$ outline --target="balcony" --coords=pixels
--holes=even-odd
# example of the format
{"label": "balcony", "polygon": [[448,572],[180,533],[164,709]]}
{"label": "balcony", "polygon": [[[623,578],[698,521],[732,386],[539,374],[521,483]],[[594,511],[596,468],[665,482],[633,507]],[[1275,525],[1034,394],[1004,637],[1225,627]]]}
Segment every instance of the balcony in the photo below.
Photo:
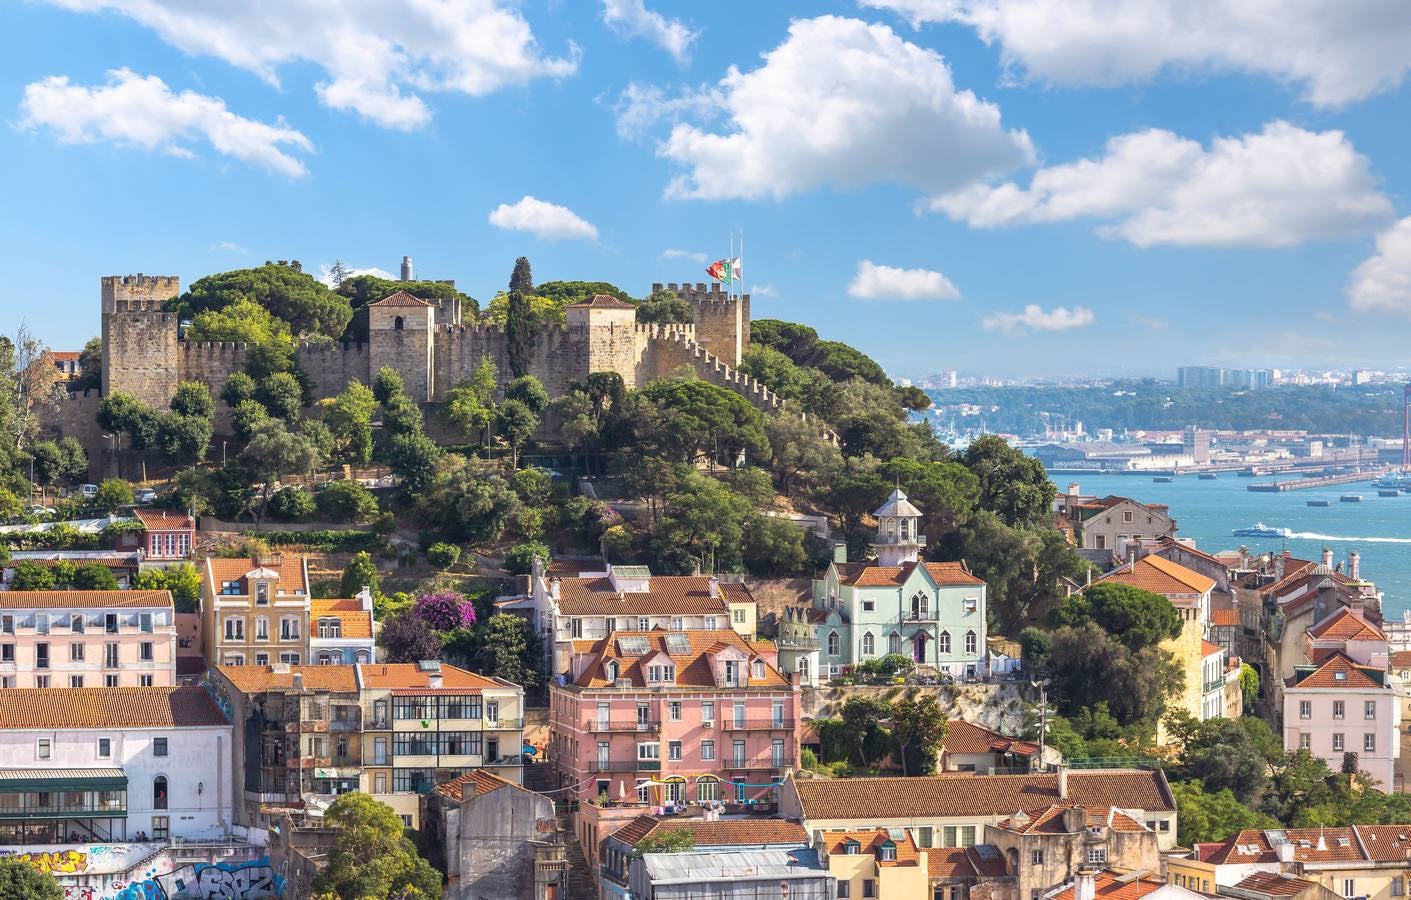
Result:
{"label": "balcony", "polygon": [[721,730],[728,731],[787,731],[793,729],[794,723],[789,720],[777,720],[770,718],[750,719],[739,720],[727,719],[722,721],[720,725]]}
{"label": "balcony", "polygon": [[655,732],[661,729],[661,720],[651,720],[643,721],[635,719],[609,720],[594,719],[590,721],[588,731],[596,733],[623,732]]}
{"label": "balcony", "polygon": [[805,651],[812,651],[820,649],[820,642],[814,638],[792,638],[776,638],[775,643],[778,648],[782,650]]}
{"label": "balcony", "polygon": [[908,611],[903,618],[908,622],[939,621],[939,611],[923,610],[919,611]]}
{"label": "balcony", "polygon": [[330,767],[333,760],[329,757],[310,757],[292,758],[287,760],[286,764],[288,768],[295,768],[304,769],[322,767]]}
{"label": "balcony", "polygon": [[497,720],[484,720],[484,730],[520,730],[523,726],[523,720],[516,718],[501,718]]}
{"label": "balcony", "polygon": [[728,771],[767,770],[778,769],[791,769],[795,767],[795,758],[788,756],[771,756],[759,759],[744,759],[736,757],[729,757],[721,761],[721,768]]}
{"label": "balcony", "polygon": [[1214,680],[1205,682],[1204,687],[1204,693],[1209,693],[1217,691],[1222,691],[1226,682],[1224,678]]}
{"label": "balcony", "polygon": [[926,536],[918,534],[916,535],[904,536],[895,534],[877,535],[871,542],[874,546],[881,545],[899,545],[918,544],[924,546],[928,543]]}
{"label": "balcony", "polygon": [[661,772],[661,760],[644,760],[632,759],[610,760],[594,759],[589,764],[588,771],[595,772]]}

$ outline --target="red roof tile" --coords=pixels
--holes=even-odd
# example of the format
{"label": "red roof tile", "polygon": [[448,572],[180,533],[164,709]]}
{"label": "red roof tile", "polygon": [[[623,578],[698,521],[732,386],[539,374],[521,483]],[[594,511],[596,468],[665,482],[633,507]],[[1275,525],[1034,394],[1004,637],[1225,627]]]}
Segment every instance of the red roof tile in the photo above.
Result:
{"label": "red roof tile", "polygon": [[144,728],[224,725],[229,724],[204,687],[191,686],[42,689],[12,689],[0,691],[0,729],[28,729]]}
{"label": "red roof tile", "polygon": [[613,296],[604,294],[596,294],[587,300],[568,305],[566,308],[615,309],[635,310],[634,304],[627,303]]}
{"label": "red roof tile", "polygon": [[1210,624],[1217,626],[1240,626],[1240,621],[1238,610],[1231,608],[1217,608],[1211,610],[1210,617]]}
{"label": "red roof tile", "polygon": [[1340,608],[1309,629],[1307,633],[1312,639],[1346,640],[1386,640],[1385,634],[1378,628],[1365,620],[1361,614],[1347,607]]}
{"label": "red roof tile", "polygon": [[[860,587],[877,586],[895,586],[905,583],[919,563],[912,562],[896,566],[881,566],[868,563],[836,563],[840,582],[847,585]],[[948,562],[942,563],[926,562],[922,564],[934,582],[941,586],[962,585],[985,585],[984,581],[970,573],[964,562]]]}
{"label": "red roof tile", "polygon": [[112,609],[133,608],[170,608],[174,605],[170,592],[165,590],[146,590],[76,591],[65,590],[61,591],[0,591],[0,608],[11,609],[53,609],[102,608]]}
{"label": "red roof tile", "polygon": [[367,305],[370,306],[420,308],[433,306],[434,305],[403,290],[399,290],[390,295]]}
{"label": "red roof tile", "polygon": [[1100,579],[1098,583],[1109,582],[1125,584],[1163,595],[1178,595],[1203,594],[1213,589],[1216,583],[1213,579],[1159,556],[1151,555],[1138,560],[1133,564],[1126,564]]}
{"label": "red roof tile", "polygon": [[133,515],[140,521],[145,529],[149,531],[169,531],[194,530],[196,525],[194,518],[184,512],[139,507],[132,510]]}
{"label": "red roof tile", "polygon": [[1385,687],[1368,673],[1376,670],[1369,667],[1360,666],[1340,652],[1335,652],[1314,671],[1301,677],[1297,674],[1289,680],[1289,687],[1307,688],[1378,689]]}
{"label": "red roof tile", "polygon": [[[732,647],[745,654],[749,686],[786,687],[791,683],[757,648],[733,630],[704,631],[696,630],[673,632],[658,629],[648,632],[618,632],[592,642],[587,654],[591,659],[575,683],[582,688],[603,688],[613,686],[606,678],[605,665],[609,660],[617,660],[619,667],[618,678],[630,680],[635,686],[645,687],[647,683],[646,661],[662,653],[676,667],[676,687],[716,687],[711,656]],[[622,639],[643,638],[648,649],[644,655],[623,653]],[[667,635],[685,635],[689,648],[685,653],[673,655],[668,650]],[[756,658],[765,660],[765,678],[755,679],[753,662]]]}
{"label": "red roof tile", "polygon": [[710,576],[650,576],[648,592],[615,592],[609,577],[603,576],[588,578],[563,578],[560,582],[560,614],[566,616],[604,615],[617,616],[684,615],[724,615],[728,612],[727,599],[752,599],[744,585],[731,588],[728,595],[724,584],[712,595]]}
{"label": "red roof tile", "polygon": [[695,848],[781,845],[806,845],[809,841],[808,835],[800,823],[782,819],[723,819],[712,821],[697,819],[660,819],[646,814],[636,817],[611,836],[633,847],[650,837],[685,831],[693,835]]}
{"label": "red roof tile", "polygon": [[942,746],[946,752],[956,754],[977,754],[995,752],[1010,752],[1025,756],[1034,756],[1038,751],[1038,744],[1007,737],[982,726],[960,720],[949,720],[947,733]]}
{"label": "red roof tile", "polygon": [[892,837],[887,829],[875,829],[840,831],[827,831],[822,833],[822,840],[829,855],[845,853],[848,842],[856,842],[859,846],[859,853],[875,856],[882,845],[889,842],[895,846],[895,859],[887,861],[878,861],[879,866],[915,866],[919,863],[918,850],[908,832],[902,830],[899,837]]}
{"label": "red roof tile", "polygon": [[228,581],[240,581],[242,591],[249,591],[251,587],[243,582],[247,574],[260,568],[274,572],[279,576],[273,589],[278,600],[279,595],[307,595],[308,589],[306,574],[305,557],[293,554],[273,554],[259,559],[208,557],[206,561],[206,571],[207,589],[219,596],[222,583]]}
{"label": "red roof tile", "polygon": [[342,638],[363,639],[372,637],[372,613],[362,608],[361,601],[354,599],[311,599],[310,620],[311,634],[317,636],[317,619],[332,617],[340,619]]}
{"label": "red roof tile", "polygon": [[304,689],[345,693],[358,693],[355,667],[351,665],[325,665],[281,666],[277,669],[274,665],[256,666],[227,666],[221,665],[214,668],[236,688],[245,693],[292,690],[294,686],[294,675],[301,675]]}
{"label": "red roof tile", "polygon": [[438,672],[423,671],[417,663],[375,663],[358,665],[360,681],[363,687],[373,689],[389,689],[424,695],[438,689],[430,688],[430,677],[439,674],[442,680],[441,690],[449,692],[461,692],[506,686],[494,679],[450,665],[442,663]]}
{"label": "red roof tile", "polygon": [[1274,896],[1293,896],[1311,888],[1316,889],[1319,885],[1288,874],[1260,871],[1252,874],[1233,886],[1238,889]]}
{"label": "red roof tile", "polygon": [[[1104,900],[1136,900],[1166,886],[1166,882],[1157,878],[1132,874],[1119,876],[1109,871],[1096,873],[1095,880],[1095,897]],[[1071,884],[1058,892],[1047,895],[1048,900],[1074,900],[1075,890]]]}
{"label": "red roof tile", "polygon": [[454,779],[436,787],[436,792],[453,800],[461,801],[467,796],[480,796],[505,787],[528,791],[527,789],[486,771],[474,770],[462,774]]}

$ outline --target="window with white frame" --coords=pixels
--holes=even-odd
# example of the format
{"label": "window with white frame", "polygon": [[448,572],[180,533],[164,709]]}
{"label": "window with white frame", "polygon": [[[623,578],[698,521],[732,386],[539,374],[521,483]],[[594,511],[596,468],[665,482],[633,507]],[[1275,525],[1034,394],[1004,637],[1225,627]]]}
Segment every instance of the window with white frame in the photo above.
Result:
{"label": "window with white frame", "polygon": [[700,754],[702,760],[715,760],[715,740],[702,740],[700,744]]}
{"label": "window with white frame", "polygon": [[229,641],[238,640],[243,640],[245,636],[245,622],[242,616],[228,616],[224,622],[224,631],[225,639]]}
{"label": "window with white frame", "polygon": [[648,667],[648,681],[652,683],[674,683],[676,676],[675,665],[660,665],[652,665]]}
{"label": "window with white frame", "polygon": [[1376,701],[1372,700],[1364,701],[1364,719],[1371,720],[1376,719]]}
{"label": "window with white frame", "polygon": [[862,638],[862,653],[865,655],[875,655],[875,637],[869,632],[865,632]]}
{"label": "window with white frame", "polygon": [[300,618],[291,616],[286,616],[280,618],[280,640],[298,640],[300,637]]}
{"label": "window with white frame", "polygon": [[1344,750],[1345,742],[1343,733],[1334,733],[1332,736],[1332,748],[1334,752],[1341,752]]}
{"label": "window with white frame", "polygon": [[1311,700],[1301,700],[1299,703],[1299,717],[1302,719],[1311,719]]}
{"label": "window with white frame", "polygon": [[706,616],[704,619],[704,626],[705,630],[717,630],[718,625],[716,616]]}
{"label": "window with white frame", "polygon": [[1100,846],[1092,846],[1087,849],[1086,860],[1089,865],[1105,865],[1107,861],[1107,852],[1106,847]]}
{"label": "window with white frame", "polygon": [[837,656],[840,652],[840,635],[836,632],[830,632],[827,637],[827,653],[831,656]]}
{"label": "window with white frame", "polygon": [[1364,752],[1376,752],[1376,735],[1373,733],[1364,733],[1364,743],[1363,748]]}
{"label": "window with white frame", "polygon": [[319,638],[342,638],[342,626],[341,619],[337,617],[320,617],[317,622],[318,634]]}
{"label": "window with white frame", "polygon": [[1333,710],[1333,719],[1341,719],[1345,718],[1345,702],[1342,700],[1334,700],[1332,704]]}
{"label": "window with white frame", "polygon": [[715,703],[712,701],[702,701],[701,706],[701,719],[703,723],[713,722],[715,718]]}
{"label": "window with white frame", "polygon": [[965,638],[965,654],[972,655],[977,652],[977,637],[974,631],[967,631]]}
{"label": "window with white frame", "polygon": [[938,637],[938,654],[950,654],[952,651],[951,636],[949,632],[943,630]]}

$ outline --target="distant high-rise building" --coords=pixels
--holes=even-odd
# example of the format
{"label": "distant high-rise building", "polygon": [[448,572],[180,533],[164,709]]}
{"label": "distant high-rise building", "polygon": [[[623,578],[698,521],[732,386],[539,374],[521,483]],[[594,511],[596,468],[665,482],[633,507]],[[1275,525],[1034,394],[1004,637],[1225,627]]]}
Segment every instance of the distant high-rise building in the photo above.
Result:
{"label": "distant high-rise building", "polygon": [[942,387],[947,388],[956,388],[958,385],[958,376],[956,370],[948,370],[943,373],[941,380]]}
{"label": "distant high-rise building", "polygon": [[1177,386],[1182,387],[1207,387],[1230,386],[1242,389],[1262,389],[1270,387],[1277,383],[1279,379],[1278,370],[1264,369],[1228,369],[1216,367],[1194,366],[1186,366],[1177,368]]}

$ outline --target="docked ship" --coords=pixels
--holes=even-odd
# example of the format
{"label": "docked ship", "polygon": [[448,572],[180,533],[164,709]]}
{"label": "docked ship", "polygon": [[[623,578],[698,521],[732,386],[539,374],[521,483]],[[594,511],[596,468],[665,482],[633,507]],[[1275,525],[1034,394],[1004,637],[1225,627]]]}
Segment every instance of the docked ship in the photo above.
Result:
{"label": "docked ship", "polygon": [[1268,526],[1261,522],[1257,522],[1252,526],[1233,530],[1232,535],[1242,537],[1283,538],[1289,538],[1292,534],[1291,529]]}
{"label": "docked ship", "polygon": [[1411,492],[1411,470],[1399,470],[1390,473],[1372,482],[1373,487],[1381,489],[1393,489]]}

